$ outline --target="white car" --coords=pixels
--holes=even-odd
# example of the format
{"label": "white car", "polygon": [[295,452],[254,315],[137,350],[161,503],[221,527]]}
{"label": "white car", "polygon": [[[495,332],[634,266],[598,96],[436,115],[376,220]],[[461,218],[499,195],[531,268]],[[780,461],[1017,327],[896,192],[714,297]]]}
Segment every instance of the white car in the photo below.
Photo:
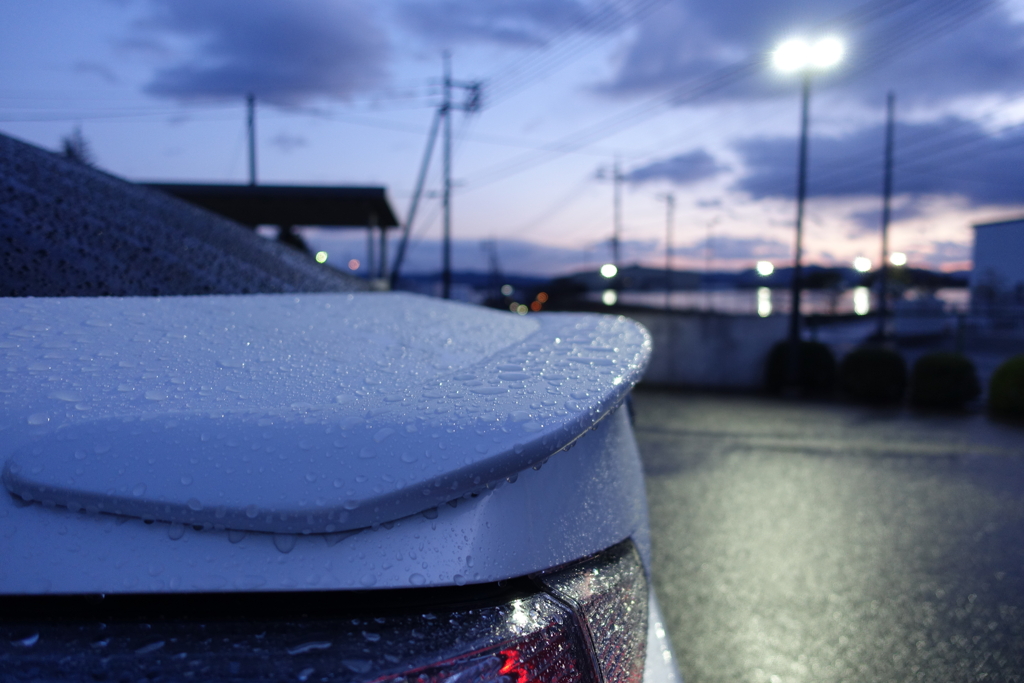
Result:
{"label": "white car", "polygon": [[345,292],[195,296],[0,298],[0,461],[5,492],[0,501],[0,681],[450,681],[648,683],[678,681],[649,577],[649,537],[642,470],[625,403],[650,357],[650,336],[626,318],[576,314],[517,315],[407,294]]}

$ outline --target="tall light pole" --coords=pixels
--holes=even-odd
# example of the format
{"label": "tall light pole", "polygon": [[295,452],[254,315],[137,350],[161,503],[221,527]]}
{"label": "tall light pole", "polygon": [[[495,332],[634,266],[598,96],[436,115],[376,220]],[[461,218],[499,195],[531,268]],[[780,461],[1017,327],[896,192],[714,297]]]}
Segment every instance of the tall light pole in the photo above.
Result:
{"label": "tall light pole", "polygon": [[829,36],[813,42],[798,38],[785,41],[771,54],[774,67],[783,73],[799,73],[801,77],[801,109],[799,150],[798,154],[797,207],[795,235],[794,263],[791,286],[791,309],[789,323],[788,384],[793,387],[799,386],[800,377],[800,299],[802,284],[802,247],[804,208],[806,193],[807,160],[811,77],[814,72],[824,70],[838,64],[844,53],[843,43],[837,38]]}
{"label": "tall light pole", "polygon": [[882,247],[881,262],[879,274],[880,278],[878,320],[878,327],[877,336],[883,342],[887,335],[888,291],[889,241],[888,235],[891,212],[891,201],[893,178],[893,158],[895,115],[895,96],[894,92],[889,92],[887,98],[887,114],[883,187],[882,234]]}

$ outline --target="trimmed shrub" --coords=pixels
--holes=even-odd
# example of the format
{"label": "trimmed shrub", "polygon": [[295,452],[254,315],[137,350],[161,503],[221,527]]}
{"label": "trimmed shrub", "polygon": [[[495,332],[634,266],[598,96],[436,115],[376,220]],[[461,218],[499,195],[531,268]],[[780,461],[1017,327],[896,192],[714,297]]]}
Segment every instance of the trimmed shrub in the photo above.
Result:
{"label": "trimmed shrub", "polygon": [[1018,419],[1024,419],[1024,354],[1013,357],[1006,361],[994,372],[990,381],[988,403],[990,411],[994,414],[1003,417]]}
{"label": "trimmed shrub", "polygon": [[848,397],[856,401],[873,404],[883,404],[899,402],[902,398],[906,387],[907,379],[906,365],[901,355],[891,350],[880,347],[862,347],[852,351],[844,357],[839,370],[840,384],[843,391]]}
{"label": "trimmed shrub", "polygon": [[[834,357],[829,348],[822,343],[802,341],[799,346],[799,370],[797,387],[803,395],[820,395],[830,393],[835,385],[836,366]],[[769,354],[766,366],[766,386],[769,393],[780,394],[788,384],[789,362],[789,341],[782,341],[774,345]]]}
{"label": "trimmed shrub", "polygon": [[956,353],[931,353],[920,357],[914,365],[911,375],[911,385],[910,400],[912,404],[919,407],[942,408],[958,408],[979,396],[981,390],[974,365],[967,357]]}

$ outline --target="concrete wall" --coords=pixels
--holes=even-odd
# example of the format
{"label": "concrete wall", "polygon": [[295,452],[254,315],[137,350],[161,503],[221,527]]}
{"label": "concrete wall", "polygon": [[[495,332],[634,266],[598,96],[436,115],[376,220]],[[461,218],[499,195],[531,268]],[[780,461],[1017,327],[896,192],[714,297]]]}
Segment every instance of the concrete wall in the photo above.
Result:
{"label": "concrete wall", "polygon": [[758,317],[674,312],[644,311],[627,314],[647,327],[653,338],[653,352],[651,361],[643,383],[657,385],[734,390],[760,390],[764,383],[764,367],[770,348],[787,335],[787,316]]}

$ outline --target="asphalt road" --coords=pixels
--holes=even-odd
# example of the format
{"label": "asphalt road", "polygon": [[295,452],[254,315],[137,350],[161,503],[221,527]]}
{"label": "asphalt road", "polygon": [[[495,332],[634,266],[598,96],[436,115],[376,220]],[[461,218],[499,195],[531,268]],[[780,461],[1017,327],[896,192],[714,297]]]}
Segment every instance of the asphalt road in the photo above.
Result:
{"label": "asphalt road", "polygon": [[742,397],[636,392],[636,431],[648,478],[652,522],[655,583],[685,683],[881,681],[1024,681],[1024,428],[994,424],[981,415],[941,415]]}

